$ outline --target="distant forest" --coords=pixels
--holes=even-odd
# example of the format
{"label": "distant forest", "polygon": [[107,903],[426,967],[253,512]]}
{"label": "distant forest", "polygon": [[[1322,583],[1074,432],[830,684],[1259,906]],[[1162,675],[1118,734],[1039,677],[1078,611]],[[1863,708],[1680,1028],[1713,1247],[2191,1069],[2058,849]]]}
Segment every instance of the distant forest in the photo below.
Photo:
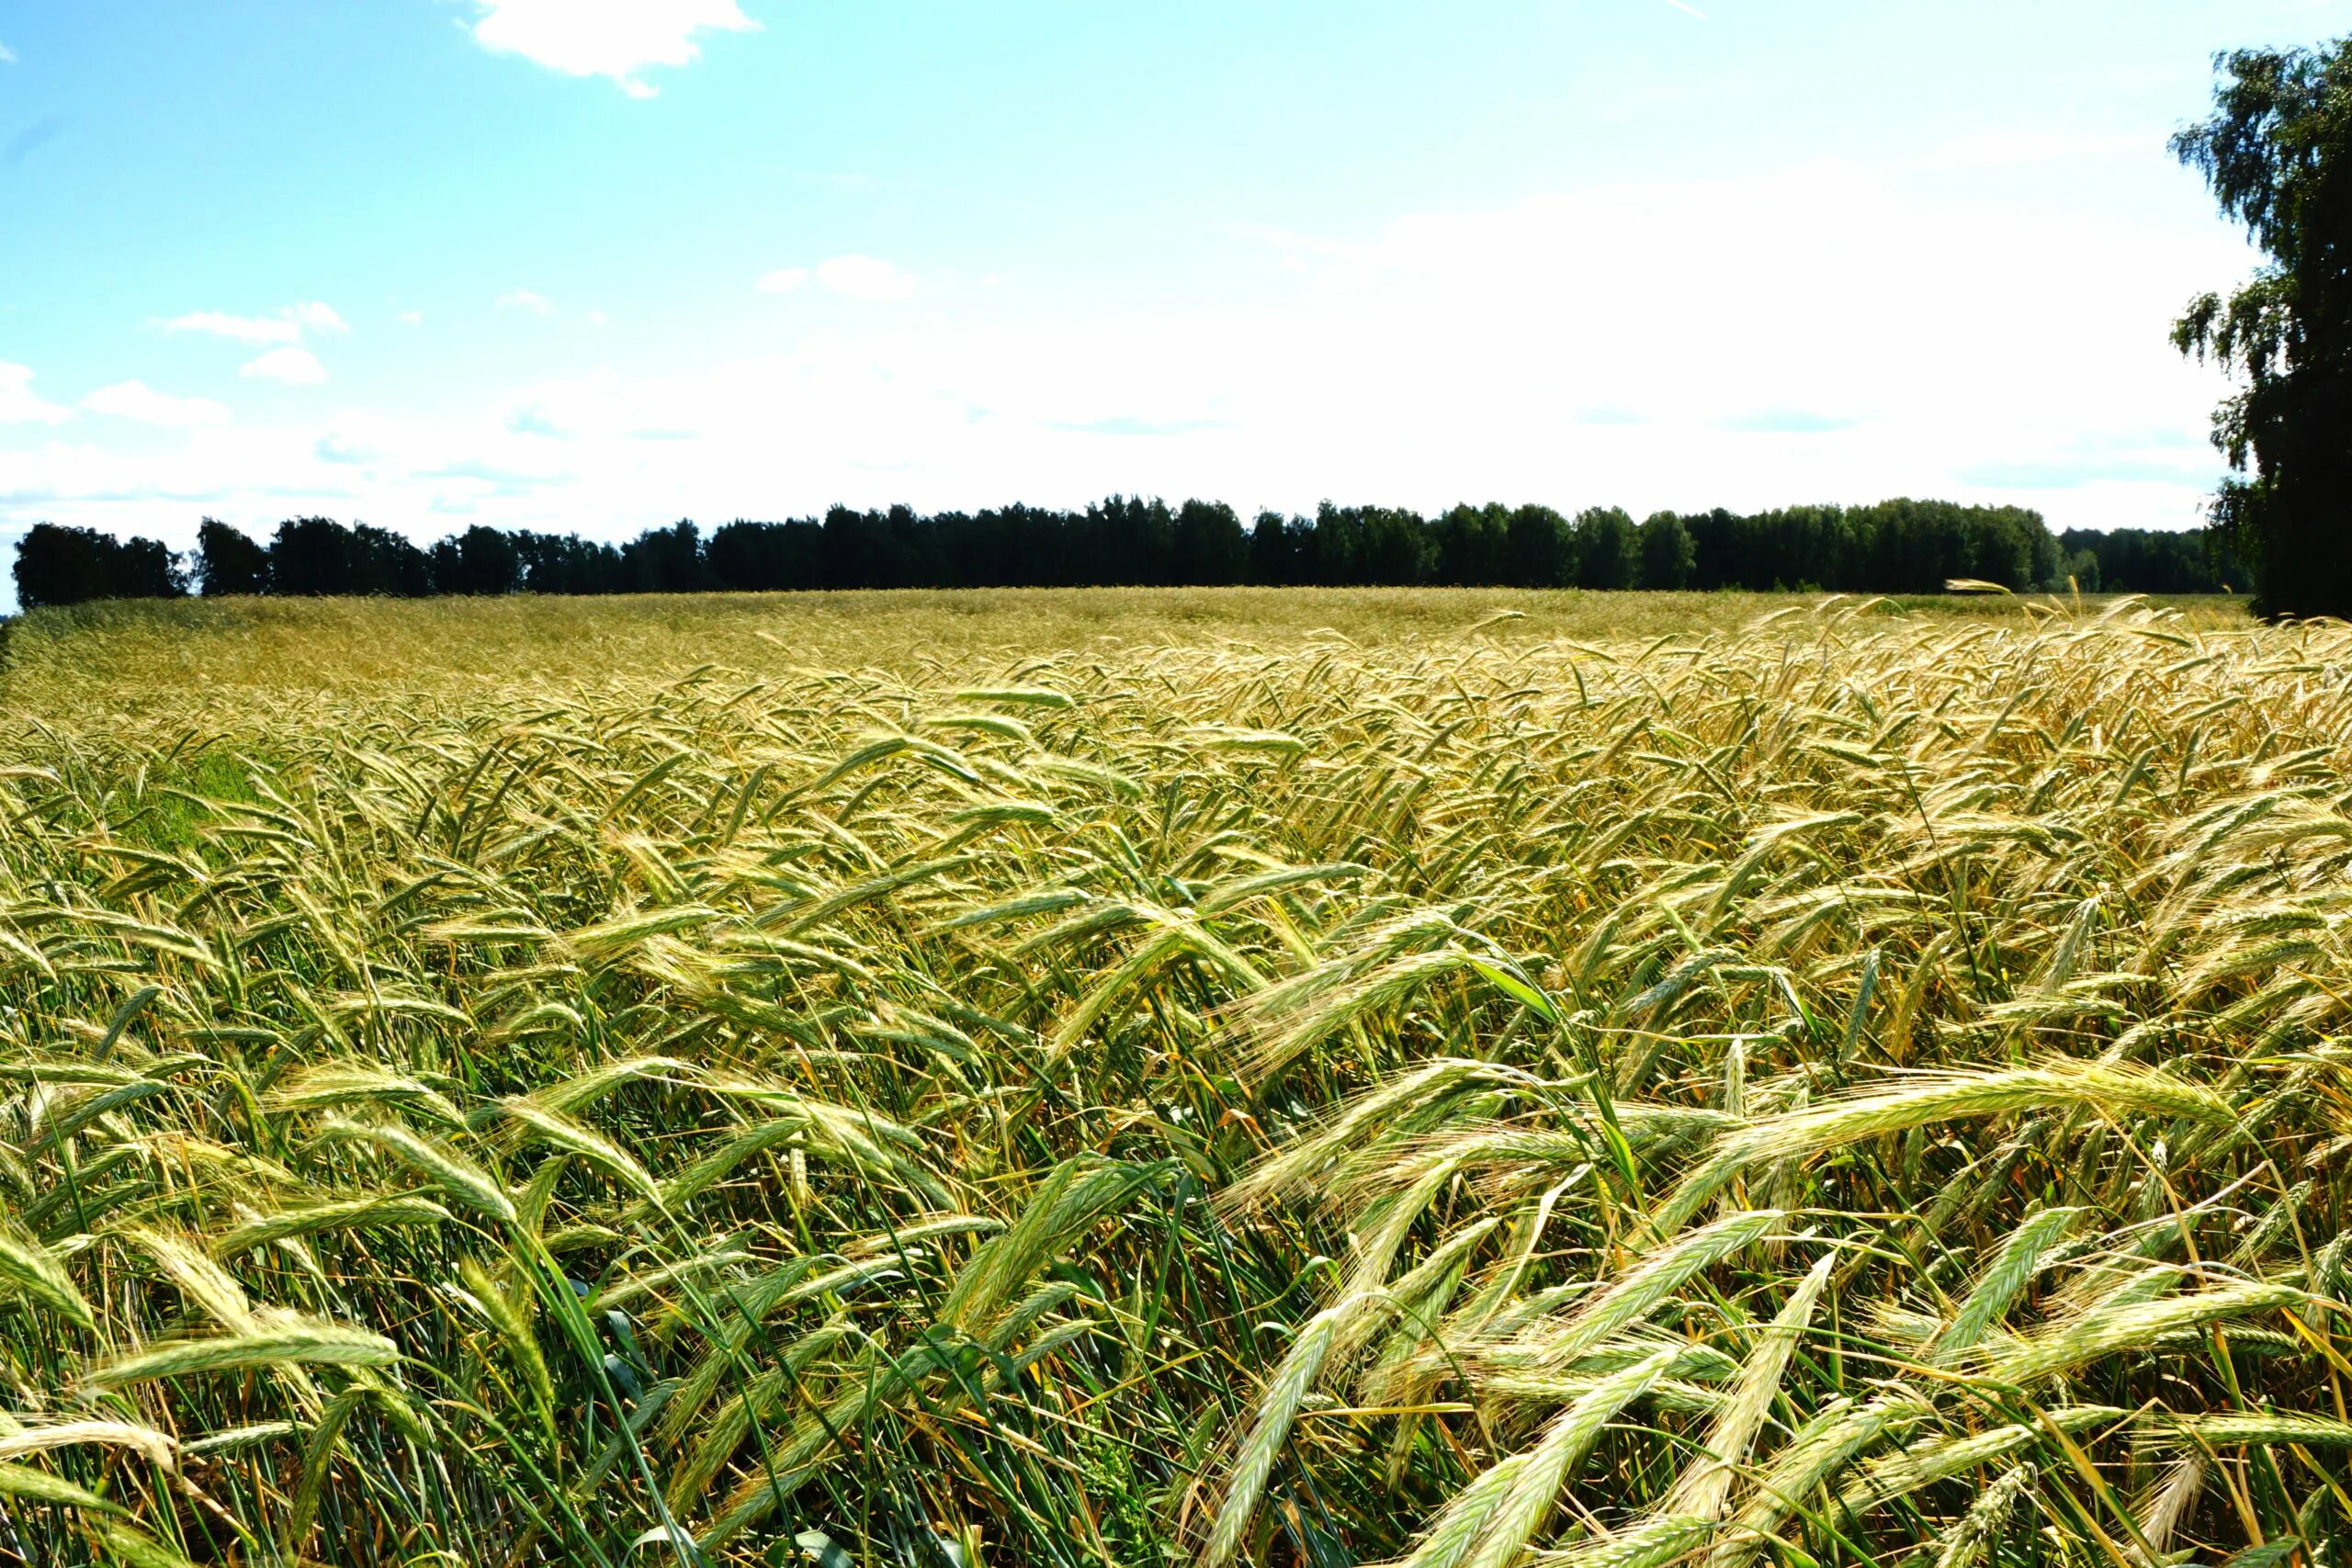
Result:
{"label": "distant forest", "polygon": [[1434,517],[1401,508],[1323,506],[1312,516],[1261,513],[1248,525],[1225,503],[1114,498],[1077,512],[1012,506],[969,513],[833,509],[820,519],[728,523],[705,536],[691,520],[647,531],[625,544],[476,526],[424,547],[388,529],[315,517],[281,522],[265,544],[220,521],[204,519],[194,551],[176,554],[159,542],[41,523],[20,540],[14,572],[25,609],[96,600],[187,595],[420,596],[1080,585],[1418,585],[1937,592],[1954,578],[1993,581],[2010,589],[2196,593],[2224,590],[2201,534],[2140,530],[2051,532],[2035,511],[1901,499],[1861,507],[1803,506],[1755,513],[1660,512],[1638,523],[1621,508],[1592,508],[1571,516],[1545,506],[1461,505]]}

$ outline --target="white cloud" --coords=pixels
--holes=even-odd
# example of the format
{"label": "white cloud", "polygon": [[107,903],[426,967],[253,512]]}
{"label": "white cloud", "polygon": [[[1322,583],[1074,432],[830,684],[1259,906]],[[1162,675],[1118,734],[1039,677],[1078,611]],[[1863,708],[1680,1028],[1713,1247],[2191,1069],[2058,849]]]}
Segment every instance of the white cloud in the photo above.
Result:
{"label": "white cloud", "polygon": [[203,311],[186,314],[164,322],[164,331],[175,333],[198,333],[248,344],[298,342],[302,333],[299,322],[281,317],[264,318],[242,317],[217,311]]}
{"label": "white cloud", "polygon": [[171,428],[191,428],[227,423],[230,412],[219,402],[200,398],[179,398],[157,391],[134,379],[102,387],[85,397],[81,406],[88,411],[148,424]]}
{"label": "white cloud", "polygon": [[608,313],[601,310],[592,310],[586,312],[586,319],[592,326],[602,327],[609,324],[610,319]]}
{"label": "white cloud", "polygon": [[17,57],[5,44],[0,44],[0,63],[16,63]]}
{"label": "white cloud", "polygon": [[656,89],[638,79],[638,73],[651,66],[684,66],[699,58],[698,34],[707,31],[752,31],[759,26],[742,13],[736,0],[473,0],[481,16],[471,29],[478,42],[493,52],[514,53],[569,76],[610,78],[633,98],[652,97]]}
{"label": "white cloud", "polygon": [[339,313],[322,302],[311,301],[287,307],[283,313],[304,328],[338,334],[347,334],[350,329]]}
{"label": "white cloud", "polygon": [[71,418],[70,411],[45,400],[33,392],[30,385],[34,373],[29,367],[0,360],[0,425],[37,423],[54,424]]}
{"label": "white cloud", "polygon": [[336,333],[347,333],[350,328],[332,307],[313,301],[282,307],[271,315],[260,317],[241,316],[220,311],[190,312],[164,322],[164,330],[173,333],[198,333],[247,344],[291,344],[300,342],[306,329]]}
{"label": "white cloud", "polygon": [[519,311],[540,316],[554,314],[555,305],[544,297],[528,288],[517,288],[499,295],[494,302],[496,309]]}
{"label": "white cloud", "polygon": [[820,287],[838,296],[866,301],[899,301],[909,298],[916,291],[916,279],[910,272],[886,260],[856,253],[831,257],[811,269],[804,267],[781,267],[761,276],[754,288],[762,293],[785,294],[798,290],[813,278]]}
{"label": "white cloud", "polygon": [[889,262],[866,255],[853,254],[833,257],[819,265],[815,270],[816,282],[830,291],[847,298],[874,301],[890,301],[907,299],[915,291],[915,280],[910,273]]}
{"label": "white cloud", "polygon": [[290,345],[271,350],[241,367],[240,378],[270,380],[288,385],[315,385],[327,379],[327,371],[307,348]]}
{"label": "white cloud", "polygon": [[387,521],[429,537],[470,522],[622,536],[667,519],[806,515],[827,505],[1075,504],[1117,491],[1309,510],[1321,496],[1439,509],[1461,499],[1684,509],[1929,495],[2039,506],[2055,526],[2190,525],[2220,465],[2203,437],[2222,381],[2173,353],[2165,328],[2189,295],[2245,275],[2250,253],[2199,209],[2175,226],[1949,197],[1945,178],[1912,169],[1816,166],[1751,179],[1589,187],[1497,209],[1407,216],[1362,242],[1256,234],[1267,262],[1255,297],[1174,310],[1142,303],[1087,310],[994,299],[967,317],[852,312],[781,353],[729,359],[676,357],[652,371],[608,371],[432,403],[429,414],[296,406],[164,451],[0,447],[0,526],[39,516],[164,536],[201,513],[261,523],[306,511]]}
{"label": "white cloud", "polygon": [[397,319],[402,325],[414,326],[421,325],[424,319],[424,313],[420,310],[411,310],[400,312]]}

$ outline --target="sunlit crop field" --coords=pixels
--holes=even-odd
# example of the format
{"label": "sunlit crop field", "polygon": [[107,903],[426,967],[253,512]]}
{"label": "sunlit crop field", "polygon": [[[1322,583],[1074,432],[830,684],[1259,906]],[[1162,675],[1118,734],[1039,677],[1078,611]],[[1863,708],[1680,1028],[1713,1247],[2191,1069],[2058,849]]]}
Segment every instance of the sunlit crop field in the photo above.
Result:
{"label": "sunlit crop field", "polygon": [[1505,1564],[2077,1564],[2342,1562],[2352,1529],[2352,630],[2248,628],[2228,607],[1818,604],[1482,594],[1056,598],[623,605],[235,605],[37,617],[15,630],[0,732],[0,1562],[159,1563]]}

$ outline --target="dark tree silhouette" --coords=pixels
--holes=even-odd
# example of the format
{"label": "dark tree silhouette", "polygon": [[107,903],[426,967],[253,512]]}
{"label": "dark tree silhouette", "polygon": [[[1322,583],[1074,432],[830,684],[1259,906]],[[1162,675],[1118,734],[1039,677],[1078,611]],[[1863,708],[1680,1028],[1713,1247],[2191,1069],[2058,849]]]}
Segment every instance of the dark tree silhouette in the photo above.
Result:
{"label": "dark tree silhouette", "polygon": [[19,603],[26,609],[110,599],[176,597],[186,592],[186,581],[175,555],[160,542],[141,537],[119,538],[95,529],[40,523],[30,528],[19,542],[13,572]]}
{"label": "dark tree silhouette", "polygon": [[1434,581],[1459,586],[1496,583],[1508,580],[1510,512],[1498,503],[1479,507],[1457,505],[1439,517],[1431,526],[1435,546]]}
{"label": "dark tree silhouette", "polygon": [[1640,532],[1640,586],[1646,590],[1679,590],[1688,586],[1695,565],[1695,547],[1690,535],[1677,513],[1662,511],[1645,520]]}
{"label": "dark tree silhouette", "polygon": [[1577,514],[1573,527],[1577,586],[1589,589],[1620,591],[1638,586],[1641,562],[1638,530],[1628,513],[1619,508],[1589,508]]}
{"label": "dark tree silhouette", "polygon": [[1576,565],[1575,542],[1570,522],[1555,509],[1539,505],[1526,505],[1512,512],[1508,522],[1503,571],[1506,581],[1518,586],[1539,588],[1564,586],[1575,581]]}
{"label": "dark tree silhouette", "polygon": [[763,523],[738,520],[716,529],[705,551],[708,573],[716,582],[732,590],[767,591],[812,586],[822,581],[822,526],[813,523]]}
{"label": "dark tree silhouette", "polygon": [[524,583],[524,561],[515,536],[477,525],[459,535],[438,542],[431,550],[434,587],[441,593],[478,596],[502,595],[516,592]]}
{"label": "dark tree silhouette", "polygon": [[2065,561],[2060,575],[2074,575],[2084,592],[2124,584],[2132,592],[2169,594],[2219,592],[2230,585],[2216,571],[2203,535],[2136,529],[2109,531],[2068,530],[2059,536],[2056,543]]}
{"label": "dark tree silhouette", "polygon": [[1276,511],[1261,511],[1253,521],[1249,557],[1250,581],[1268,585],[1289,585],[1298,581],[1296,543],[1290,520]]}
{"label": "dark tree silhouette", "polygon": [[209,597],[241,594],[254,595],[269,592],[270,552],[243,532],[208,516],[199,524],[195,571],[201,593]]}
{"label": "dark tree silhouette", "polygon": [[653,592],[680,592],[702,591],[716,586],[701,550],[698,527],[691,520],[681,520],[667,528],[650,530],[622,549],[624,574],[632,591]]}
{"label": "dark tree silhouette", "polygon": [[433,558],[402,536],[362,523],[346,527],[329,518],[314,517],[286,521],[278,525],[269,548],[271,592],[300,596],[350,596],[422,597],[435,592]]}
{"label": "dark tree silhouette", "polygon": [[2225,481],[2211,509],[2221,547],[2253,563],[2256,613],[2271,615],[2352,615],[2352,535],[2345,513],[2352,503],[2352,38],[2312,50],[2248,51],[2218,56],[2215,113],[2175,136],[2172,151],[2204,177],[2225,215],[2240,223],[2270,261],[2226,299],[2211,293],[2193,300],[2173,332],[2180,351],[2219,363],[2241,383],[2214,414],[2213,441],[2240,476]]}
{"label": "dark tree silhouette", "polygon": [[1191,585],[1231,583],[1242,580],[1247,571],[1249,550],[1237,513],[1227,504],[1194,500],[1186,502],[1175,515],[1172,550],[1175,582]]}
{"label": "dark tree silhouette", "polygon": [[[1756,514],[1659,513],[1637,526],[1620,508],[1588,508],[1571,520],[1548,506],[1459,505],[1433,518],[1408,509],[1323,503],[1310,518],[1261,511],[1249,532],[1224,503],[1114,496],[1080,513],[1015,505],[972,513],[833,509],[821,519],[729,522],[706,538],[691,520],[652,529],[622,545],[476,525],[424,549],[390,530],[314,517],[280,523],[266,547],[214,519],[203,520],[192,565],[205,593],[405,596],[1148,584],[1566,586],[1935,592],[1951,578],[1989,579],[2010,588],[2199,592],[2222,586],[2205,566],[2201,536],[2131,530],[2052,536],[2035,512],[1900,499],[1865,507],[1804,506]],[[178,562],[161,544],[43,525],[26,538],[16,567],[27,606],[183,592]]]}

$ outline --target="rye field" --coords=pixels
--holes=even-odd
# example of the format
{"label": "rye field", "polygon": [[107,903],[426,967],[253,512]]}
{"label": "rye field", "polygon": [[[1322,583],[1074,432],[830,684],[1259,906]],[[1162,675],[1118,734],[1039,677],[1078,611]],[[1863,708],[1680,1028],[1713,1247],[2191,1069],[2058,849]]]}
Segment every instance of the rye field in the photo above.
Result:
{"label": "rye field", "polygon": [[2352,1551],[2352,628],[2251,626],[2227,604],[1244,591],[400,604],[247,602],[38,614],[12,628],[0,698],[0,1560],[35,1564],[1237,1564],[1589,1568],[2346,1563]]}

